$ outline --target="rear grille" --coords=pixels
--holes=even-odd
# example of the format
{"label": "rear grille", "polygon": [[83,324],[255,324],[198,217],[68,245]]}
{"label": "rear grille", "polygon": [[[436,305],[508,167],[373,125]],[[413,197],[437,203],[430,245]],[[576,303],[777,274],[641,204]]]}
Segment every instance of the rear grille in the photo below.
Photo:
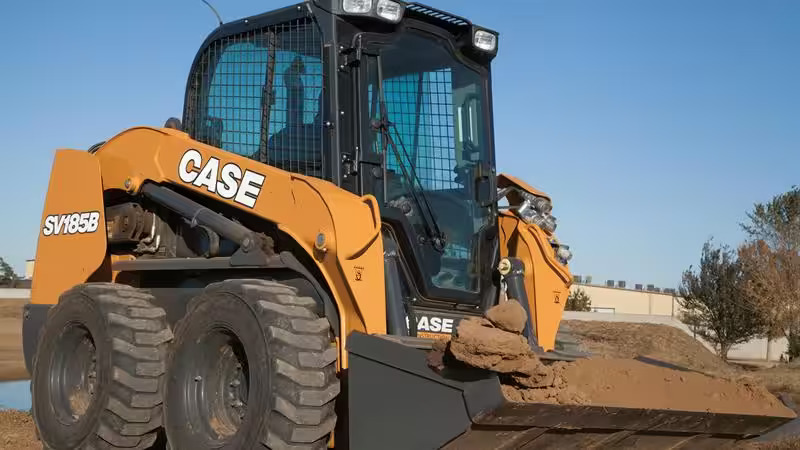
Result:
{"label": "rear grille", "polygon": [[309,17],[226,37],[211,42],[201,55],[191,75],[184,124],[191,137],[207,144],[290,171],[318,177],[324,176],[323,163],[322,116],[324,109],[324,82],[322,56],[322,39],[318,26]]}

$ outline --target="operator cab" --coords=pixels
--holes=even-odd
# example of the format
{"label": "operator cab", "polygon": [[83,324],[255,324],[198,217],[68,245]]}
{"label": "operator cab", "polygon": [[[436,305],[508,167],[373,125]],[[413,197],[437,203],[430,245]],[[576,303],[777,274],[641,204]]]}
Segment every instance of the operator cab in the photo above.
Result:
{"label": "operator cab", "polygon": [[404,305],[477,311],[496,300],[497,290],[492,273],[498,259],[494,142],[492,121],[490,63],[497,51],[497,34],[453,15],[423,5],[387,0],[312,0],[283,9],[223,25],[209,36],[196,57],[188,79],[183,124],[193,139],[293,172],[327,180],[358,195],[373,194],[381,204],[385,248],[396,273],[387,273],[388,296],[400,296]]}

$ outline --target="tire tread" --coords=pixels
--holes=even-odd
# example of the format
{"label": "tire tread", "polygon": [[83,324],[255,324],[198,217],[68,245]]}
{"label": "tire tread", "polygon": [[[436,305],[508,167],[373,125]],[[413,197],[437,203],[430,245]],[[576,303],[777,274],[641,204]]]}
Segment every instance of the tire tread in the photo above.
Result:
{"label": "tire tread", "polygon": [[[151,447],[157,439],[162,425],[162,381],[168,344],[172,337],[172,332],[166,320],[166,312],[154,304],[152,295],[142,290],[127,285],[112,283],[88,283],[74,288],[65,295],[77,293],[95,300],[108,325],[107,329],[112,341],[111,376],[108,400],[100,416],[95,438],[88,440],[85,448],[131,449],[146,449]],[[134,336],[134,342],[130,342],[130,336]]]}

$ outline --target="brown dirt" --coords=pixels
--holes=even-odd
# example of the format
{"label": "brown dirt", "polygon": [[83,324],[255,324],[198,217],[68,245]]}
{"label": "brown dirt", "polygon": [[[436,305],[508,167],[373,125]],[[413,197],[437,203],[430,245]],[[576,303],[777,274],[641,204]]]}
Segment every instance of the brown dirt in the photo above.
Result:
{"label": "brown dirt", "polygon": [[470,318],[461,322],[458,329],[459,339],[452,341],[449,347],[450,352],[459,360],[472,366],[491,370],[502,373],[510,373],[522,364],[522,360],[530,353],[529,346],[521,335],[507,332],[493,326],[487,319],[474,319]]}
{"label": "brown dirt", "polygon": [[701,344],[681,330],[665,325],[612,322],[578,321],[563,321],[563,326],[580,341],[581,346],[584,350],[600,356],[616,358],[630,358],[640,355],[647,356],[711,375],[741,381],[754,380],[775,394],[783,392],[789,394],[796,404],[800,404],[800,370],[783,365],[776,367],[745,370],[727,364]]}
{"label": "brown dirt", "polygon": [[503,302],[486,312],[486,316],[495,326],[503,330],[515,333],[522,333],[526,323],[526,312],[520,303],[517,300],[512,299]]}
{"label": "brown dirt", "polygon": [[784,439],[772,442],[763,442],[743,443],[737,446],[736,449],[741,450],[800,450],[800,438],[786,438]]}
{"label": "brown dirt", "polygon": [[23,306],[28,303],[28,299],[0,299],[0,381],[20,380],[29,378],[29,375],[25,367],[22,350],[22,334],[21,336]]}
{"label": "brown dirt", "polygon": [[800,405],[800,369],[783,366],[768,368],[751,371],[746,372],[746,376],[756,379],[773,393],[784,392],[790,395],[794,402]]}
{"label": "brown dirt", "polygon": [[637,356],[644,356],[667,362],[693,370],[716,375],[733,375],[736,371],[700,343],[684,332],[669,325],[616,322],[588,321],[572,320],[562,322],[562,327],[579,340],[583,350],[595,354],[615,358],[633,358]]}
{"label": "brown dirt", "polygon": [[35,436],[33,420],[29,413],[12,410],[0,410],[0,448],[6,449],[23,450],[42,450],[42,445]]}
{"label": "brown dirt", "polygon": [[[709,376],[696,372],[680,371],[625,358],[599,357],[579,360],[571,363],[559,362],[549,365],[542,363],[530,349],[521,335],[502,330],[486,319],[467,319],[462,322],[444,351],[439,345],[429,357],[429,364],[435,368],[441,368],[453,359],[459,363],[500,373],[504,395],[511,401],[522,402],[568,404],[703,411],[795,417],[794,412],[787,408],[762,386],[753,381]],[[631,356],[639,356],[642,352],[621,348],[618,352],[631,352]],[[649,355],[655,357],[660,355],[650,347]],[[494,315],[490,309],[486,316]]]}

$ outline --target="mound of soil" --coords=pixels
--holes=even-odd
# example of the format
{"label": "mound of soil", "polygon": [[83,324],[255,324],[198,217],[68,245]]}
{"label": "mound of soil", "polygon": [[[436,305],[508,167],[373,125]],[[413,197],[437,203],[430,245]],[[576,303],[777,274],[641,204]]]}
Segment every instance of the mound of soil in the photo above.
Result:
{"label": "mound of soil", "polygon": [[0,448],[6,449],[25,450],[41,450],[42,446],[35,435],[33,419],[31,415],[25,412],[13,410],[0,410]]}
{"label": "mound of soil", "polygon": [[[512,402],[570,404],[588,404],[600,406],[718,412],[795,417],[794,413],[763,387],[750,381],[738,382],[709,376],[696,372],[680,371],[631,359],[602,357],[583,359],[572,362],[558,362],[549,365],[541,362],[520,334],[506,331],[508,320],[507,313],[517,308],[501,305],[505,314],[497,315],[491,310],[486,313],[487,319],[479,318],[466,319],[461,322],[455,334],[449,342],[438,346],[428,360],[433,369],[440,369],[446,365],[464,365],[499,372],[504,395]],[[490,318],[503,316],[503,329]]]}
{"label": "mound of soil", "polygon": [[597,355],[615,358],[634,358],[638,356],[644,356],[670,363],[693,370],[716,375],[732,375],[736,371],[710,351],[702,344],[683,331],[669,325],[636,323],[570,320],[562,322],[562,329],[578,339],[582,350]]}

